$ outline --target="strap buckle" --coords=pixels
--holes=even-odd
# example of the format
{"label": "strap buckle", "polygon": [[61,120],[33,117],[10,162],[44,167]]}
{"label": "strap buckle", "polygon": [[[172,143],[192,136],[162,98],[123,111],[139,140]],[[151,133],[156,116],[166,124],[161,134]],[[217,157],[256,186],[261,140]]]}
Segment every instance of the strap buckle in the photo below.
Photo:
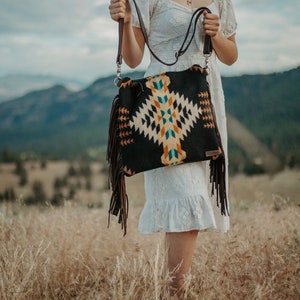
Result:
{"label": "strap buckle", "polygon": [[204,68],[206,70],[206,74],[209,74],[209,66],[208,66],[210,55],[211,57],[211,53],[207,54],[204,54],[205,59],[205,63]]}
{"label": "strap buckle", "polygon": [[114,83],[117,87],[118,86],[120,81],[122,80],[121,73],[121,63],[117,62],[117,69],[116,78],[114,79]]}

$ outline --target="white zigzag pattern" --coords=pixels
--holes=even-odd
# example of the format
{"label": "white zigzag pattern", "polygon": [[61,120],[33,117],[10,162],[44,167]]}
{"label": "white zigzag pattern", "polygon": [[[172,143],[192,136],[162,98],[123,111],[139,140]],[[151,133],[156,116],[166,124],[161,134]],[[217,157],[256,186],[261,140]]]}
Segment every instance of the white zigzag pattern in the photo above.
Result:
{"label": "white zigzag pattern", "polygon": [[[172,98],[170,106],[168,100],[165,104],[159,103],[159,107],[156,107],[157,111],[155,114],[152,110],[153,116],[148,115],[151,110],[151,106],[154,105],[154,101],[158,102],[157,101],[157,97],[160,93],[156,93],[155,96],[151,96],[136,113],[131,122],[131,126],[137,131],[144,136],[150,140],[153,139],[153,141],[159,144],[163,144],[167,143],[167,139],[166,134],[162,134],[169,129],[174,130],[174,126],[179,128],[179,133],[176,133],[176,140],[183,140],[187,134],[193,127],[196,121],[202,113],[200,105],[198,106],[194,104],[182,95],[173,92],[171,93],[165,93],[161,95],[167,95],[168,99]],[[169,107],[175,116],[171,122],[163,123],[163,114],[167,114]],[[157,130],[154,130],[151,126],[147,126],[147,122],[145,120],[144,115],[148,116],[151,125],[154,124],[156,129],[159,128],[160,134],[157,134]],[[185,108],[188,113],[186,117],[182,108],[179,112],[178,107],[180,105]],[[176,104],[176,107],[173,105]]]}

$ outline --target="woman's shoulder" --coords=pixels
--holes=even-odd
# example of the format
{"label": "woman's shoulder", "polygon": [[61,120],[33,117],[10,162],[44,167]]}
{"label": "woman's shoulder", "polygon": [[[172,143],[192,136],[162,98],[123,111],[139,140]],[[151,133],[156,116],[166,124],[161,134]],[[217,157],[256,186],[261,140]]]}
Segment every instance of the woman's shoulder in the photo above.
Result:
{"label": "woman's shoulder", "polygon": [[220,9],[225,8],[229,6],[232,6],[232,1],[230,0],[213,0],[213,1],[219,8]]}
{"label": "woman's shoulder", "polygon": [[[160,0],[136,0],[134,1],[136,2],[138,6],[148,6],[152,7],[156,5],[158,5],[156,4],[162,1]],[[133,2],[134,2],[133,0],[130,1]]]}
{"label": "woman's shoulder", "polygon": [[234,9],[232,2],[232,0],[213,0],[219,12],[219,14],[221,21],[221,31],[223,32],[224,36],[228,37],[232,35],[236,32],[237,24]]}
{"label": "woman's shoulder", "polygon": [[147,0],[149,1],[149,5],[150,9],[154,10],[154,9],[162,4],[163,0]]}
{"label": "woman's shoulder", "polygon": [[[136,3],[140,10],[142,11],[149,10],[150,14],[154,11],[155,7],[161,4],[162,0],[135,0]],[[131,1],[131,5],[135,4],[133,3],[134,1],[132,0]]]}

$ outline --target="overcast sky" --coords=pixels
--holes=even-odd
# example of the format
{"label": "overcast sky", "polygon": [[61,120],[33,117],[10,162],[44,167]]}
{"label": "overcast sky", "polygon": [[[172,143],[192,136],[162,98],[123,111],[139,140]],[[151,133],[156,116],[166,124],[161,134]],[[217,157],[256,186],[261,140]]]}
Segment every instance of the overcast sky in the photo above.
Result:
{"label": "overcast sky", "polygon": [[[86,81],[90,81],[102,76],[110,75],[115,72],[115,61],[117,42],[117,24],[110,19],[108,12],[109,0],[0,0],[0,75],[20,73],[37,74],[49,74],[81,79]],[[232,0],[234,5],[238,24],[237,39],[239,50],[239,60],[233,67],[221,66],[222,75],[232,75],[266,73],[277,71],[287,70],[300,65],[300,23],[299,18],[300,0]],[[144,64],[138,69],[145,69],[148,59],[146,58]]]}

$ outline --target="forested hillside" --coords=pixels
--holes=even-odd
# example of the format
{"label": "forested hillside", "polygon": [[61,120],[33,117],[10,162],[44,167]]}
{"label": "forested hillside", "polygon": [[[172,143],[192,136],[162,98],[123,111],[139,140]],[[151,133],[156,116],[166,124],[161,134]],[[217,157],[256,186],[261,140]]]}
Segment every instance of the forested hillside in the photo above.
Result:
{"label": "forested hillside", "polygon": [[298,162],[300,158],[300,87],[299,83],[300,79],[300,67],[297,68],[286,72],[263,75],[246,75],[238,77],[233,77],[223,78],[224,91],[227,99],[226,103],[227,111],[235,117],[253,133],[258,139],[262,141],[276,154],[284,161],[297,158]]}
{"label": "forested hillside", "polygon": [[[107,129],[111,102],[117,91],[113,83],[114,76],[99,79],[85,89],[78,92],[72,92],[61,86],[55,86],[46,90],[34,91],[22,97],[0,104],[0,149],[7,148],[15,152],[30,152],[53,158],[69,158],[76,157],[90,149],[105,147],[107,139]],[[286,72],[263,75],[246,75],[235,77],[224,77],[223,81],[227,110],[229,114],[237,119],[244,125],[262,142],[286,163],[291,160],[300,162],[300,67]],[[235,142],[230,141],[230,153],[238,153],[242,160],[243,151],[237,147]],[[132,73],[132,77],[141,77],[142,73]]]}

